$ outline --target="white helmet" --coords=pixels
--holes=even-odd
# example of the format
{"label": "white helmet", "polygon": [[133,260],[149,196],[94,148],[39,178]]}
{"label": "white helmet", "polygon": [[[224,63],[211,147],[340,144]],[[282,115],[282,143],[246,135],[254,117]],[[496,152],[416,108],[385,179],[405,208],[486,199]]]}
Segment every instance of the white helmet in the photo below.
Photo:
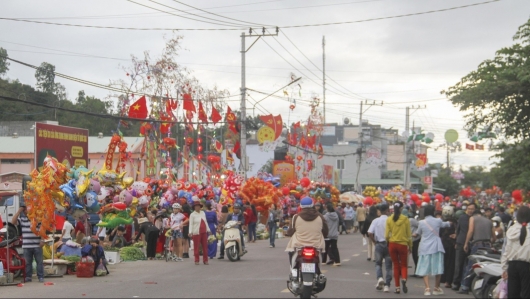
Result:
{"label": "white helmet", "polygon": [[174,203],[172,206],[173,209],[181,209],[181,205],[177,203]]}

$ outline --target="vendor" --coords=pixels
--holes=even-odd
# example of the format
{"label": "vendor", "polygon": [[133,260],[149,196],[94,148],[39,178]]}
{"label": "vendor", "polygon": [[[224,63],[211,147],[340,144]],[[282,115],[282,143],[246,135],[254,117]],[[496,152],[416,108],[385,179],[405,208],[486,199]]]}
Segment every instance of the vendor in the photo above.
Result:
{"label": "vendor", "polygon": [[107,265],[107,260],[106,260],[104,251],[103,247],[99,244],[99,240],[95,238],[91,238],[89,244],[85,245],[82,249],[81,254],[82,252],[82,257],[86,257],[89,256],[93,259],[95,264],[94,269],[94,275],[96,275],[96,271],[100,265],[101,263],[107,272],[108,275],[110,273],[109,272],[106,265]]}
{"label": "vendor", "polygon": [[111,232],[111,235],[113,235],[113,240],[111,246],[111,247],[122,248],[122,247],[130,245],[130,242],[127,242],[124,236],[124,234],[126,230],[124,226],[121,225],[117,227]]}

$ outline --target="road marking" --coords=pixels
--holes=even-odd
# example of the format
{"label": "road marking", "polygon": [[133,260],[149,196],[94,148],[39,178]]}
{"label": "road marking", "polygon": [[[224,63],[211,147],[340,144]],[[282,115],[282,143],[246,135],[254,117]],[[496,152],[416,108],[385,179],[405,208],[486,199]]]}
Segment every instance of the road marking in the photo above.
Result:
{"label": "road marking", "polygon": [[360,255],[361,254],[355,254],[351,256],[356,257]]}
{"label": "road marking", "polygon": [[347,262],[351,260],[349,259],[344,259],[343,262]]}
{"label": "road marking", "polygon": [[281,293],[290,293],[289,289],[287,288],[283,290],[282,289]]}

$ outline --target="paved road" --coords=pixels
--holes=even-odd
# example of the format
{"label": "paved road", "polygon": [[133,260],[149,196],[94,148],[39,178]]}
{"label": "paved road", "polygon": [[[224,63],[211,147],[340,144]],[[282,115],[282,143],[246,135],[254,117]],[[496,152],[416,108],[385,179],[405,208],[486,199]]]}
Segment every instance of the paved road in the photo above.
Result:
{"label": "paved road", "polygon": [[[204,298],[208,297],[241,298],[294,298],[286,288],[286,281],[288,274],[288,259],[284,249],[289,239],[276,240],[276,248],[268,248],[268,241],[259,241],[248,245],[248,254],[243,257],[241,261],[232,263],[228,260],[212,260],[208,266],[203,265],[195,266],[192,258],[181,263],[160,261],[148,261],[124,262],[110,266],[111,275],[105,277],[81,278],[66,275],[62,278],[49,278],[45,280],[55,284],[48,286],[36,282],[28,283],[21,287],[0,287],[0,297],[7,298],[21,297],[28,298],[61,298],[72,297],[95,298],[111,297],[132,298],[175,297]],[[397,295],[393,293],[383,293],[375,290],[375,272],[374,263],[366,261],[366,252],[359,234],[339,236],[339,247],[342,263],[341,267],[325,266],[321,267],[328,278],[327,288],[318,296],[324,298],[350,298],[354,297],[371,298],[414,298],[423,297],[423,281],[418,278],[409,278],[409,293]],[[458,298],[457,294],[445,288],[446,294],[441,297]]]}

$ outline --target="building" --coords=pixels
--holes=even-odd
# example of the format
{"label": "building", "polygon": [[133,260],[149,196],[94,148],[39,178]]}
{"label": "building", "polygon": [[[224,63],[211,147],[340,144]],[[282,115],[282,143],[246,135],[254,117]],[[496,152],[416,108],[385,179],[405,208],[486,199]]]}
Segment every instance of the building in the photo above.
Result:
{"label": "building", "polygon": [[[347,124],[341,125],[334,123],[325,125],[320,140],[325,154],[320,157],[317,153],[309,153],[299,148],[290,146],[289,148],[277,149],[276,159],[282,159],[287,151],[295,158],[295,165],[301,166],[297,173],[298,177],[304,176],[304,172],[311,180],[318,181],[339,182],[342,190],[354,190],[358,179],[360,186],[374,186],[384,188],[390,188],[397,185],[404,185],[405,147],[405,138],[399,135],[397,129],[385,129],[379,125],[371,124],[363,119],[361,129],[357,125]],[[411,188],[417,187],[422,184],[423,172],[411,171]],[[410,152],[421,153],[426,154],[428,147],[415,141],[415,144],[409,143]],[[315,169],[308,172],[303,169],[309,159]],[[359,162],[358,148],[362,146],[362,158]],[[415,170],[414,165],[410,169]]]}

